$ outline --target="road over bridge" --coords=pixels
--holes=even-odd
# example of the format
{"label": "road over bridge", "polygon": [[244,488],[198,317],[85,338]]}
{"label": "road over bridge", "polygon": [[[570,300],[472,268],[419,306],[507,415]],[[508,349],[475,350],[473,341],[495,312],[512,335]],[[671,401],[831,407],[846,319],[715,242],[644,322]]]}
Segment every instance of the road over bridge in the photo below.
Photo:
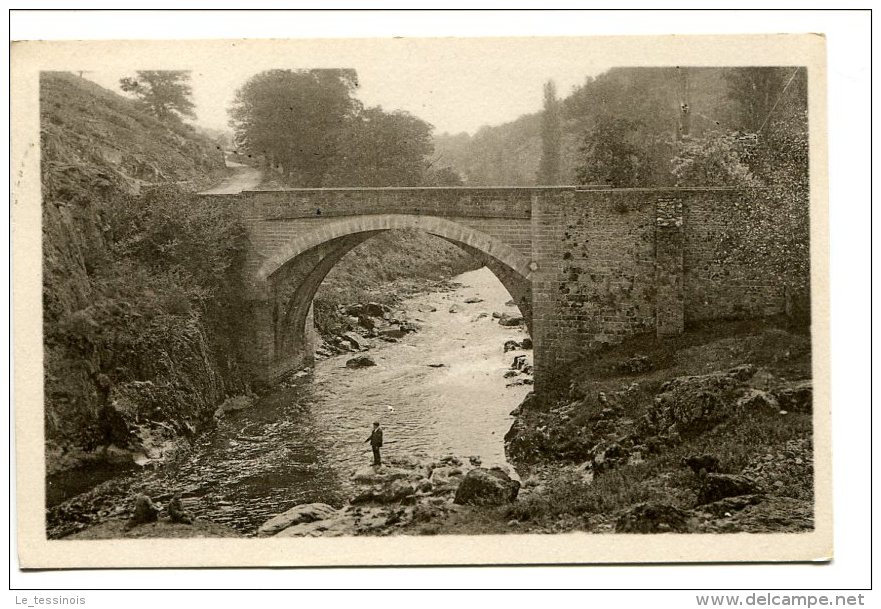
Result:
{"label": "road over bridge", "polygon": [[533,339],[536,385],[540,391],[558,369],[577,356],[635,334],[654,330],[661,337],[681,333],[688,322],[715,319],[757,317],[781,313],[785,304],[781,287],[752,267],[719,263],[716,249],[728,218],[727,207],[761,196],[761,192],[727,189],[617,189],[562,187],[490,188],[346,188],[249,191],[228,195],[207,195],[239,209],[246,224],[250,243],[244,281],[249,307],[242,322],[247,330],[247,363],[255,375],[270,382],[311,361],[314,347],[311,317],[311,301],[324,277],[349,250],[382,231],[416,228],[454,243],[487,265],[506,287],[524,315]]}

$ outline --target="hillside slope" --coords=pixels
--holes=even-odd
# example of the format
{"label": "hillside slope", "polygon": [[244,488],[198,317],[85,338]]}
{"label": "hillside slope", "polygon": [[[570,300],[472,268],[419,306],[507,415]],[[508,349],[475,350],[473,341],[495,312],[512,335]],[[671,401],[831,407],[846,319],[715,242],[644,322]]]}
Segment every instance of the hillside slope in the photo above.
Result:
{"label": "hillside slope", "polygon": [[[576,169],[580,162],[580,148],[585,133],[601,115],[609,115],[641,122],[643,143],[652,148],[665,148],[675,139],[678,126],[680,94],[677,70],[672,68],[615,68],[587,81],[561,100],[563,109],[561,164],[560,184],[577,184]],[[437,167],[450,167],[462,176],[469,186],[525,186],[536,185],[542,146],[541,141],[542,112],[538,111],[501,125],[481,128],[473,137],[464,133],[455,135],[443,134],[435,137],[435,163]],[[689,105],[692,109],[692,135],[699,135],[707,129],[731,128],[731,102],[727,99],[723,68],[688,68]],[[652,176],[652,182],[662,186],[671,183],[669,168],[659,167]]]}
{"label": "hillside slope", "polygon": [[86,166],[107,172],[106,178],[132,192],[138,192],[143,186],[176,183],[192,183],[198,187],[209,182],[224,168],[223,155],[219,144],[199,134],[193,126],[177,122],[163,122],[143,111],[136,102],[69,73],[47,72],[42,74],[40,86],[41,135],[43,142],[43,163],[53,176],[71,166]]}
{"label": "hillside slope", "polygon": [[[234,267],[239,229],[227,212],[188,200],[187,191],[206,185],[227,171],[218,146],[182,123],[162,122],[143,112],[135,102],[67,73],[43,73],[40,84],[43,263],[43,309],[47,456],[50,471],[78,461],[59,456],[110,442],[134,448],[138,441],[132,423],[149,410],[154,421],[167,416],[166,409],[208,408],[224,394],[224,373],[215,361],[218,338],[206,324],[212,313],[211,297],[222,301],[219,278]],[[120,407],[111,414],[108,410],[115,402]]]}

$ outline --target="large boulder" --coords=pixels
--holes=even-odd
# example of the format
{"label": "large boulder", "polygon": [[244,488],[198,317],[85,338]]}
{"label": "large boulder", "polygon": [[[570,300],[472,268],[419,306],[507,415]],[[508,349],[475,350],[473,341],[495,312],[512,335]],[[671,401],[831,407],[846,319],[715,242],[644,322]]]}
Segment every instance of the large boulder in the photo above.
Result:
{"label": "large boulder", "polygon": [[255,402],[254,396],[244,395],[238,395],[227,399],[214,411],[214,417],[221,418],[231,413],[251,408]]}
{"label": "large boulder", "polygon": [[520,482],[512,479],[509,475],[500,469],[488,469],[481,467],[470,470],[460,484],[456,492],[454,503],[483,506],[488,505],[502,505],[515,500],[520,489]]}
{"label": "large boulder", "polygon": [[814,527],[813,502],[789,497],[775,496],[768,496],[759,501],[748,501],[741,509],[733,512],[729,511],[730,516],[724,516],[719,520],[711,521],[708,527],[709,531],[725,533],[733,532],[768,533],[791,533],[811,531]]}
{"label": "large boulder", "polygon": [[[524,463],[535,463],[551,452],[552,444],[546,430],[537,428],[526,424],[518,417],[513,423],[511,427],[504,437],[505,451],[507,457],[515,462]],[[518,408],[522,409],[525,407],[521,404]]]}
{"label": "large boulder", "polygon": [[408,523],[412,518],[413,509],[399,506],[377,506],[373,507],[361,506],[349,506],[340,510],[332,517],[312,522],[294,525],[277,533],[274,537],[331,537],[381,534],[393,527],[399,527]]}
{"label": "large boulder", "polygon": [[285,529],[303,523],[308,523],[331,518],[336,515],[337,510],[328,504],[322,503],[309,503],[295,506],[285,512],[274,517],[259,527],[257,534],[258,537],[272,536]]}
{"label": "large boulder", "polygon": [[751,479],[741,475],[713,473],[709,473],[701,479],[701,486],[698,495],[698,504],[705,504],[715,502],[725,498],[746,495],[760,494],[762,490],[756,482]]}
{"label": "large boulder", "polygon": [[462,467],[453,465],[441,465],[432,469],[429,479],[435,494],[442,494],[456,491],[464,478],[465,473]]}
{"label": "large boulder", "polygon": [[379,331],[379,336],[383,337],[395,339],[400,339],[405,336],[405,332],[399,327],[389,327],[391,328],[386,328]]}
{"label": "large boulder", "polygon": [[766,498],[762,495],[738,495],[740,496],[729,497],[710,503],[702,505],[694,510],[696,512],[707,514],[717,518],[730,516],[736,512],[740,511],[750,506],[756,505],[762,502]]}
{"label": "large boulder", "polygon": [[343,309],[344,313],[348,316],[357,318],[359,316],[363,314],[363,305],[359,304],[353,304],[347,306]]}
{"label": "large boulder", "polygon": [[684,533],[689,531],[689,514],[673,506],[653,503],[640,503],[621,515],[616,521],[615,528],[615,533],[637,533],[641,534],[654,533]]}
{"label": "large boulder", "polygon": [[655,398],[648,420],[657,432],[674,432],[684,435],[694,435],[711,428],[732,415],[736,408],[736,402],[743,384],[736,376],[723,372],[716,372],[704,375],[677,377],[662,385],[660,392]]}
{"label": "large boulder", "polygon": [[150,497],[144,494],[138,494],[135,499],[134,507],[131,515],[125,526],[126,531],[142,524],[156,522],[162,507],[155,505]]}

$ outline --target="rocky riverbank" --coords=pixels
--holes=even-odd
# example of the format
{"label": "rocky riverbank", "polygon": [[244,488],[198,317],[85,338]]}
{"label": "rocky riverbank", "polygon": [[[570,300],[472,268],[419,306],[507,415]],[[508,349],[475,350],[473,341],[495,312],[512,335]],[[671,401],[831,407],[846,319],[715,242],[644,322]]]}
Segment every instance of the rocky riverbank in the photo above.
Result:
{"label": "rocky riverbank", "polygon": [[508,514],[524,520],[595,532],[793,532],[813,529],[813,471],[811,357],[808,336],[781,323],[770,321],[719,324],[662,342],[650,337],[637,337],[576,366],[566,394],[543,400],[531,397],[518,409],[516,422],[506,437],[506,452],[525,476],[537,476],[540,491]]}
{"label": "rocky riverbank", "polygon": [[[402,299],[397,307],[388,307],[371,300],[341,307],[359,326],[357,333],[365,352],[348,340],[348,349],[318,358],[314,369],[298,373],[277,389],[263,396],[239,395],[215,407],[212,428],[165,449],[160,456],[91,479],[91,485],[71,489],[77,494],[51,507],[46,514],[50,539],[78,535],[106,535],[128,519],[137,496],[142,493],[163,508],[177,491],[196,522],[212,522],[249,536],[274,515],[301,504],[322,502],[341,509],[362,490],[362,481],[350,480],[349,475],[371,457],[362,440],[372,421],[381,420],[388,433],[384,459],[420,462],[423,471],[442,455],[482,455],[484,463],[504,461],[503,437],[511,423],[509,412],[522,399],[532,381],[531,343],[516,315],[509,296],[487,269],[459,276],[444,289]],[[347,363],[354,358],[370,357],[376,365],[360,371]],[[381,333],[411,323],[415,328],[398,338]],[[162,536],[162,517],[152,525],[150,535]],[[110,447],[107,455],[116,459],[116,448]],[[87,471],[77,478],[88,484]],[[137,534],[138,526],[125,536]]]}
{"label": "rocky riverbank", "polygon": [[389,465],[364,467],[354,472],[351,479],[357,484],[357,491],[346,506],[338,509],[323,503],[298,505],[264,523],[258,530],[258,537],[274,536],[279,537],[412,534],[430,534],[436,532],[437,523],[452,515],[460,515],[479,507],[508,505],[516,499],[522,486],[519,476],[509,464],[483,464],[478,457],[463,458],[448,456],[438,460],[420,461],[403,458],[391,460]]}
{"label": "rocky riverbank", "polygon": [[[348,498],[341,503],[300,502],[264,522],[256,531],[257,536],[299,536],[557,533],[572,531],[615,533],[801,532],[813,529],[813,491],[812,396],[809,341],[805,335],[773,323],[733,322],[659,343],[645,336],[608,350],[575,367],[566,393],[541,399],[531,394],[512,413],[516,419],[505,439],[509,463],[486,464],[478,457],[419,458],[396,451],[383,467],[361,467],[350,474]],[[531,382],[527,338],[498,346],[512,361],[505,375],[522,384]],[[100,535],[115,528],[131,510],[119,508],[103,517],[118,523],[83,535]],[[161,524],[140,525],[124,535],[152,535],[171,530]],[[193,535],[212,534],[205,527],[192,530]],[[184,534],[177,524],[173,535]]]}

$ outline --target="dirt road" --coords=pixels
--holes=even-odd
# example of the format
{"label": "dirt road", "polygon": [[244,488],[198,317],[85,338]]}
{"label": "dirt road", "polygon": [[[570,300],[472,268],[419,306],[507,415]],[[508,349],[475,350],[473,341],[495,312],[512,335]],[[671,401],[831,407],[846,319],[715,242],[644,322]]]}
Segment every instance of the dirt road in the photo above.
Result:
{"label": "dirt road", "polygon": [[235,194],[247,190],[255,189],[261,180],[262,175],[259,169],[232,161],[226,160],[227,167],[231,168],[233,173],[222,181],[219,185],[211,189],[202,192],[199,194]]}

